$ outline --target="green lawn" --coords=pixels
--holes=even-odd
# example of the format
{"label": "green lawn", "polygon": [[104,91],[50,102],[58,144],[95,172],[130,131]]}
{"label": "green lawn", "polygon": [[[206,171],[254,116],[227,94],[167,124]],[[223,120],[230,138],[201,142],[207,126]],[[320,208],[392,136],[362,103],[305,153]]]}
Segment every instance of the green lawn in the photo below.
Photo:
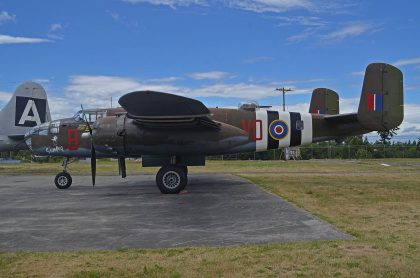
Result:
{"label": "green lawn", "polygon": [[[316,215],[355,237],[353,241],[320,241],[214,248],[207,247],[148,250],[128,250],[37,253],[30,252],[0,253],[0,277],[204,277],[371,277],[420,277],[420,175],[419,160],[389,160],[381,161],[371,160],[358,163],[343,161],[256,162],[248,161],[243,162],[231,161],[209,162],[206,168],[191,168],[191,172],[232,172],[252,181],[264,189],[280,196]],[[0,174],[54,174],[61,169],[52,164],[22,164],[9,166],[0,165]],[[76,163],[71,166],[71,172],[75,174],[89,174],[89,163]],[[98,166],[100,173],[117,172],[116,163],[101,161]],[[140,174],[145,173],[154,173],[157,169],[142,169],[137,163],[128,163],[129,172]],[[392,166],[380,166],[381,162]]]}

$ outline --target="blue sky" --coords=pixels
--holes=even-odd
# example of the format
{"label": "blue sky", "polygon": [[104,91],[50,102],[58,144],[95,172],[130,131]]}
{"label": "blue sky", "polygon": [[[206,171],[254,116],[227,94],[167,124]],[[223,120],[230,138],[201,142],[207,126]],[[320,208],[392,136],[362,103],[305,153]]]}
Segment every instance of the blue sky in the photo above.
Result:
{"label": "blue sky", "polygon": [[361,1],[301,0],[178,0],[143,0],[37,1],[1,0],[0,5],[0,108],[5,104],[18,84],[26,80],[35,80],[45,86],[50,99],[50,105],[54,118],[72,115],[82,103],[88,107],[109,107],[111,95],[115,102],[122,94],[139,89],[151,89],[180,94],[200,99],[208,106],[236,106],[243,100],[255,100],[264,105],[279,105],[281,100],[274,88],[284,86],[296,89],[287,98],[288,110],[308,111],[311,90],[318,87],[328,87],[340,93],[342,112],[356,111],[366,64],[379,61],[391,63],[401,68],[405,78],[406,117],[400,136],[420,137],[420,18],[418,14],[420,3],[416,1]]}

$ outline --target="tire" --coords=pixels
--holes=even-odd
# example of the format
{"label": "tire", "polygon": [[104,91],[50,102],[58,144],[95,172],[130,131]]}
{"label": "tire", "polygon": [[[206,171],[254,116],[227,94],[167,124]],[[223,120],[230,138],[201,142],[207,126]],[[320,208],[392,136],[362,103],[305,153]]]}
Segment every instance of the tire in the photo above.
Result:
{"label": "tire", "polygon": [[71,186],[72,182],[72,180],[71,175],[66,172],[62,172],[58,174],[57,174],[54,181],[57,188],[60,189],[67,189]]}
{"label": "tire", "polygon": [[160,191],[164,194],[177,194],[187,186],[188,180],[186,171],[183,167],[175,166],[163,166],[159,171],[156,176],[156,183]]}

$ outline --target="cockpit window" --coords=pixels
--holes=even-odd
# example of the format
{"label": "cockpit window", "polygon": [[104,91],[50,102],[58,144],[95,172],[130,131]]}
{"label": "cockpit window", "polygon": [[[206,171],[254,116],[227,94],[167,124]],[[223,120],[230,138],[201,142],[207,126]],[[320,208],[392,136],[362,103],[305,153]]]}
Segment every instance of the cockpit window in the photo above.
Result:
{"label": "cockpit window", "polygon": [[97,120],[106,116],[106,111],[78,111],[73,117],[75,121],[79,122],[83,122],[87,120],[89,123],[93,123],[97,121]]}
{"label": "cockpit window", "polygon": [[84,120],[84,115],[82,111],[81,110],[77,112],[73,117],[74,120],[78,122],[83,122]]}
{"label": "cockpit window", "polygon": [[44,135],[44,136],[48,135],[49,125],[49,123],[44,123],[38,126],[38,134],[40,135]]}
{"label": "cockpit window", "polygon": [[50,129],[50,133],[53,134],[58,134],[59,132],[60,121],[53,121],[52,123],[51,121]]}

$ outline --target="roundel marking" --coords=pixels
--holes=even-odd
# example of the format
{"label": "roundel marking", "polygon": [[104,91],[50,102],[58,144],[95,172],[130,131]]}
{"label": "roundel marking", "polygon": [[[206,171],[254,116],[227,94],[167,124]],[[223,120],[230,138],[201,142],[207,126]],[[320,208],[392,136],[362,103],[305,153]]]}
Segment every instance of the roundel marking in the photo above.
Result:
{"label": "roundel marking", "polygon": [[288,135],[289,129],[288,125],[283,121],[281,120],[275,120],[270,124],[269,129],[269,133],[272,139],[277,140],[281,140],[283,139]]}

